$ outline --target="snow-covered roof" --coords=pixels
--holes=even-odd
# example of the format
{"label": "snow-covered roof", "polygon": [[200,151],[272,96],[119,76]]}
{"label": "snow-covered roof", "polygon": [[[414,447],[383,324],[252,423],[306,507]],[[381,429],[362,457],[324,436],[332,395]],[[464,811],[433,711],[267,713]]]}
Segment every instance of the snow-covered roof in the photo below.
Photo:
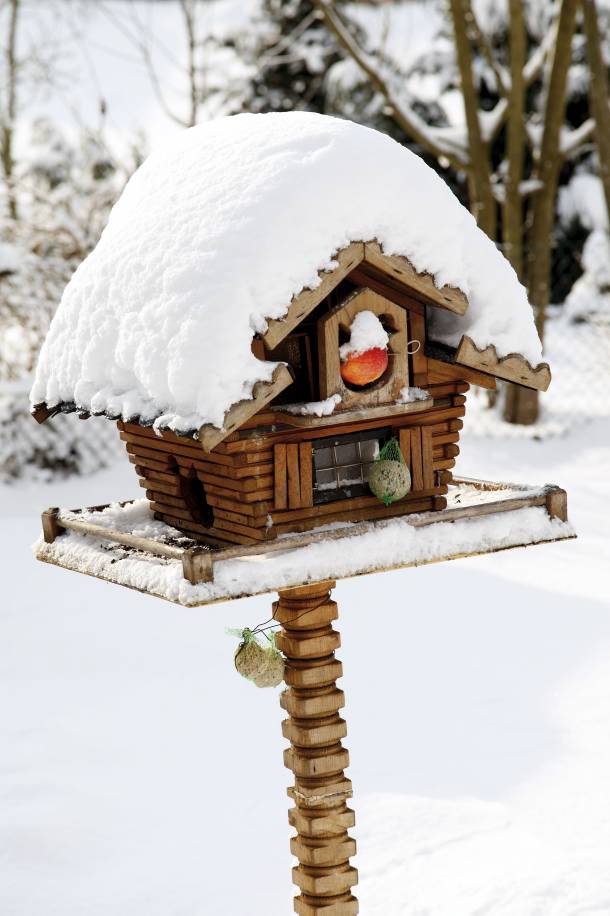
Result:
{"label": "snow-covered roof", "polygon": [[434,308],[429,330],[434,338],[454,346],[467,334],[481,350],[493,343],[499,357],[518,352],[534,365],[541,359],[541,349],[527,297],[512,268],[441,179],[422,160],[384,134],[348,121],[305,112],[231,116],[187,130],[153,153],[129,181],[96,248],[78,268],[65,291],[41,351],[31,396],[32,405],[74,404],[81,410],[155,423],[182,432],[208,424],[221,427],[228,408],[251,395],[256,382],[271,380],[275,364],[257,359],[250,350],[253,334],[265,332],[268,320],[284,317],[294,296],[320,282],[319,271],[333,269],[333,255],[354,241],[377,239],[386,255],[406,256],[418,271],[430,273],[438,286],[458,287],[469,300],[465,316]]}

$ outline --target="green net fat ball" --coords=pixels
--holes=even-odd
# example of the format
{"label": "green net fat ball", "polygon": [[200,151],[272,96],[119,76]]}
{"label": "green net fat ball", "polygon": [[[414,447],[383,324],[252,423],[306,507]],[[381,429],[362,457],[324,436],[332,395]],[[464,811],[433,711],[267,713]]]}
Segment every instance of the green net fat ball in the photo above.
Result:
{"label": "green net fat ball", "polygon": [[235,666],[238,672],[245,678],[252,680],[264,672],[267,665],[267,654],[265,648],[254,639],[246,637],[240,646],[239,646],[235,655]]}
{"label": "green net fat ball", "polygon": [[275,651],[267,650],[265,668],[258,674],[253,679],[254,684],[260,688],[277,687],[284,679],[284,674],[285,664],[282,656],[276,649]]}
{"label": "green net fat ball", "polygon": [[411,490],[411,477],[408,467],[400,461],[379,459],[371,465],[368,477],[368,485],[373,494],[387,506],[403,498]]}
{"label": "green net fat ball", "polygon": [[267,638],[266,644],[259,643],[256,633],[248,629],[241,631],[242,640],[235,654],[235,667],[241,675],[252,682],[259,688],[274,687],[280,684],[284,678],[285,661],[275,644],[275,637],[273,633]]}

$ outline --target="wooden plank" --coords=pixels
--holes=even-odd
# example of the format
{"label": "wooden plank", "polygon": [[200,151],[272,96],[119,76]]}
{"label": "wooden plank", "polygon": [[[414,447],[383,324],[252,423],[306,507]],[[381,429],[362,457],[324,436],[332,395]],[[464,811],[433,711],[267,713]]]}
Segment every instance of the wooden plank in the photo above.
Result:
{"label": "wooden plank", "polygon": [[523,386],[543,391],[547,390],[551,381],[551,373],[548,363],[542,362],[533,367],[525,357],[517,353],[513,353],[499,358],[495,346],[491,345],[481,350],[477,348],[473,340],[465,334],[461,340],[455,356],[456,363],[466,365]]}
{"label": "wooden plank", "polygon": [[566,523],[568,519],[567,504],[567,495],[566,491],[558,487],[549,485],[546,489],[546,496],[545,503],[548,514],[552,518],[558,518]]}
{"label": "wooden plank", "polygon": [[465,416],[465,406],[458,406],[435,411],[437,410],[432,410],[428,414],[419,416],[417,421],[419,426],[431,424],[435,424],[440,421],[445,420],[456,420]]}
{"label": "wooden plank", "polygon": [[444,444],[437,446],[435,438],[432,441],[433,447],[432,454],[433,460],[439,459],[441,460],[445,458],[454,458],[458,456],[460,452],[460,450],[458,446],[451,444]]}
{"label": "wooden plank", "polygon": [[480,371],[460,365],[457,365],[453,362],[447,362],[427,356],[428,370],[428,380],[429,384],[435,384],[438,382],[457,381],[455,382],[464,381],[485,388],[492,389],[496,389],[496,381],[494,377]]}
{"label": "wooden plank", "polygon": [[[338,423],[324,430],[325,436],[340,435],[388,426],[397,428],[417,422],[418,426],[429,423],[436,425],[446,420],[457,420],[466,413],[464,407],[452,406],[450,398],[444,398],[434,402],[434,406],[418,413],[415,418],[409,414],[402,413],[390,416],[391,423],[384,423],[382,418],[343,424]],[[307,428],[295,429],[284,428],[265,432],[264,441],[269,445],[278,440],[285,442],[298,442],[319,438],[319,430]],[[248,441],[247,435],[234,445],[240,445]]]}
{"label": "wooden plank", "polygon": [[240,492],[226,488],[213,484],[205,483],[206,494],[216,495],[234,501],[236,505],[260,502],[272,499],[273,495],[273,490],[271,487],[253,492]]}
{"label": "wooden plank", "polygon": [[288,504],[289,508],[298,508],[301,506],[300,483],[299,454],[299,444],[288,444],[286,448],[287,477],[288,499]]}
{"label": "wooden plank", "polygon": [[271,527],[256,527],[244,526],[221,517],[215,517],[215,528],[219,531],[224,531],[238,534],[253,541],[259,541],[273,539],[276,535],[275,530]]}
{"label": "wooden plank", "polygon": [[429,274],[417,272],[412,264],[406,257],[385,255],[381,247],[377,241],[370,241],[365,243],[365,250],[364,257],[365,263],[371,264],[380,269],[385,273],[398,279],[414,293],[419,298],[459,315],[464,315],[468,307],[468,301],[465,295],[461,290],[445,285],[439,289],[436,285],[433,277]]}
{"label": "wooden plank", "polygon": [[313,450],[311,442],[301,442],[299,446],[300,484],[300,501],[301,507],[313,507],[313,465],[312,454]]}
{"label": "wooden plank", "polygon": [[409,312],[409,349],[413,348],[412,341],[418,341],[420,346],[418,350],[411,355],[412,375],[412,384],[419,387],[425,387],[428,383],[428,371],[427,358],[425,354],[425,341],[426,333],[425,316]]}
{"label": "wooden plank", "polygon": [[128,433],[157,442],[163,441],[192,448],[196,451],[200,451],[200,443],[191,435],[179,435],[169,430],[161,430],[157,431],[153,428],[149,426],[143,426],[137,423],[128,423],[120,420],[116,422],[119,431]]}
{"label": "wooden plank", "polygon": [[412,488],[414,492],[424,489],[424,484],[422,458],[422,430],[418,427],[411,430],[411,468]]}
{"label": "wooden plank", "polygon": [[296,415],[289,413],[286,409],[278,408],[273,418],[287,425],[292,427],[318,429],[331,426],[336,426],[342,423],[354,423],[364,420],[374,420],[419,413],[430,409],[433,405],[433,397],[404,404],[394,403],[370,407],[338,409],[332,414],[326,416]]}
{"label": "wooden plank", "polygon": [[433,398],[449,397],[456,394],[464,394],[468,392],[470,388],[469,382],[453,382],[446,384],[429,384],[425,387]]}
{"label": "wooden plank", "polygon": [[273,454],[270,450],[266,455],[266,460],[255,463],[250,463],[243,466],[226,469],[230,471],[230,476],[238,480],[250,477],[258,477],[274,474]]}
{"label": "wooden plank", "polygon": [[156,441],[148,438],[144,438],[130,432],[121,432],[120,437],[126,444],[128,449],[131,453],[149,456],[161,460],[163,456],[181,456],[192,461],[196,461],[201,454],[201,450],[161,440]]}
{"label": "wooden plank", "polygon": [[146,458],[134,454],[128,453],[128,460],[135,465],[135,469],[139,476],[146,476],[139,472],[138,468],[153,470],[164,472],[168,469],[168,462],[157,461],[151,458]]}
{"label": "wooden plank", "polygon": [[[377,497],[371,496],[364,496],[351,499],[338,500],[334,502],[320,504],[295,510],[273,511],[272,516],[274,525],[284,524],[290,521],[297,521],[309,518],[317,518],[320,524],[327,524],[333,521],[332,517],[338,513],[347,512],[352,510],[370,508],[374,509],[379,507],[379,501]],[[448,488],[445,484],[417,493],[411,492],[404,498],[394,505],[409,506],[413,502],[420,500],[425,497],[429,497],[446,495]]]}
{"label": "wooden plank", "polygon": [[214,518],[219,519],[223,518],[229,521],[239,524],[248,528],[252,527],[259,528],[265,527],[268,523],[268,516],[248,516],[242,513],[231,511],[214,506]]}
{"label": "wooden plank", "polygon": [[270,382],[257,382],[254,386],[251,398],[243,400],[233,405],[225,414],[222,430],[208,423],[198,430],[198,438],[204,451],[210,452],[228,436],[242,425],[245,421],[273,399],[293,382],[293,372],[286,364],[279,364],[274,371]]}
{"label": "wooden plank", "polygon": [[271,500],[251,503],[241,502],[211,493],[206,492],[206,500],[210,506],[225,509],[254,517],[265,517],[274,509]]}
{"label": "wooden plank", "polygon": [[422,461],[423,483],[422,489],[426,490],[434,486],[433,451],[433,438],[430,428],[422,428],[421,433]]}
{"label": "wooden plank", "polygon": [[260,432],[257,434],[250,434],[239,436],[235,441],[221,443],[215,450],[215,454],[221,454],[231,456],[231,457],[257,453],[263,450],[271,448],[273,444],[267,433]]}
{"label": "wooden plank", "polygon": [[425,315],[425,305],[413,296],[405,286],[383,271],[363,262],[351,272],[349,279],[359,286],[370,289],[408,310],[420,315]]}
{"label": "wooden plank", "polygon": [[149,480],[146,478],[140,478],[139,480],[140,486],[146,490],[149,489],[153,489],[159,492],[174,496],[181,496],[181,491],[179,483],[174,484],[153,480]]}
{"label": "wooden plank", "polygon": [[404,459],[405,463],[411,472],[411,428],[403,428],[399,430],[399,441],[400,449]]}
{"label": "wooden plank", "polygon": [[158,502],[171,507],[184,508],[186,504],[183,498],[169,495],[156,490],[153,487],[146,490],[145,494],[148,500],[152,502]]}
{"label": "wooden plank", "polygon": [[189,511],[184,507],[168,505],[162,502],[155,501],[151,501],[150,504],[151,511],[177,518],[183,519],[186,525],[194,521],[193,517]]}
{"label": "wooden plank", "polygon": [[286,453],[286,445],[283,443],[279,443],[274,446],[274,506],[278,509],[286,509],[288,504],[287,495],[287,476]]}
{"label": "wooden plank", "polygon": [[339,283],[352,270],[364,259],[364,246],[362,242],[353,242],[338,252],[333,256],[338,265],[330,271],[319,272],[319,284],[313,289],[304,289],[292,299],[284,318],[278,320],[272,319],[268,321],[268,328],[263,337],[264,344],[268,350],[272,350],[299,324],[307,317],[310,313]]}
{"label": "wooden plank", "polygon": [[[400,501],[387,507],[379,503],[375,508],[370,507],[363,509],[354,509],[338,512],[329,517],[325,517],[324,523],[337,522],[360,522],[366,520],[390,518],[427,511],[431,511],[436,507],[443,508],[447,501],[442,497],[430,497],[406,502]],[[297,521],[293,521],[287,524],[277,524],[273,527],[278,535],[307,531],[320,526],[320,519],[314,516]],[[442,499],[442,504],[434,501]]]}
{"label": "wooden plank", "polygon": [[[432,443],[434,448],[447,444],[454,444],[459,442],[460,432],[455,432],[437,433],[433,431],[432,434]],[[434,427],[428,427],[426,428],[432,431]]]}
{"label": "wooden plank", "polygon": [[58,507],[52,507],[42,512],[41,518],[44,543],[53,543],[57,537],[62,532],[57,522],[57,518],[60,511]]}
{"label": "wooden plank", "polygon": [[181,559],[182,549],[159,541],[134,535],[96,524],[87,520],[74,518],[60,514],[56,516],[57,525],[63,529],[75,531],[89,536],[98,537],[103,540],[110,541],[141,550],[144,550],[154,555],[174,559]]}
{"label": "wooden plank", "polygon": [[196,476],[203,482],[233,490],[240,494],[250,493],[273,486],[273,475],[269,475],[254,477],[250,477],[237,480],[227,477],[210,474],[198,468],[196,470]]}
{"label": "wooden plank", "polygon": [[455,459],[451,458],[452,459],[434,460],[433,464],[433,468],[435,471],[440,470],[444,470],[451,469],[456,465]]}

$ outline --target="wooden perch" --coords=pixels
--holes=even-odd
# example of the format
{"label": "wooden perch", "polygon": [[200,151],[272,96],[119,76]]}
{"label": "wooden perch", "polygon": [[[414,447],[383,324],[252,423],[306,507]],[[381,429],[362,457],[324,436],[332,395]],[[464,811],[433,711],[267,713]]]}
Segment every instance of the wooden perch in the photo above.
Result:
{"label": "wooden perch", "polygon": [[225,415],[222,430],[208,423],[199,429],[197,436],[205,452],[210,452],[229,435],[245,423],[251,416],[259,411],[289,385],[293,382],[293,375],[291,370],[286,364],[282,363],[276,367],[270,382],[259,381],[254,386],[251,399],[241,401],[233,405]]}
{"label": "wooden perch", "polygon": [[480,350],[469,336],[463,336],[458,347],[455,358],[456,363],[461,364],[526,387],[544,391],[548,390],[551,380],[550,366],[546,363],[539,363],[535,368],[520,354],[512,353],[504,357],[498,357],[495,346],[491,345],[484,349]]}

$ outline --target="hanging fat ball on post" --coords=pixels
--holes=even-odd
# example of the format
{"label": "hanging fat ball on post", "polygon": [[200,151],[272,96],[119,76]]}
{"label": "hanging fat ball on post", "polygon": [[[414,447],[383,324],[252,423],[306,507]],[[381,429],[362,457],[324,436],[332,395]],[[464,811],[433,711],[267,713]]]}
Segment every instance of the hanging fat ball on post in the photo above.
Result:
{"label": "hanging fat ball on post", "polygon": [[263,645],[259,642],[255,631],[246,628],[242,631],[230,631],[242,638],[235,654],[235,668],[242,676],[251,681],[258,687],[275,687],[283,681],[284,675],[284,659],[275,644],[275,635],[265,636],[268,645]]}
{"label": "hanging fat ball on post", "polygon": [[368,477],[368,485],[373,494],[387,506],[403,498],[411,490],[411,477],[409,469],[406,465],[396,438],[391,438],[382,448],[377,458],[370,467]]}

